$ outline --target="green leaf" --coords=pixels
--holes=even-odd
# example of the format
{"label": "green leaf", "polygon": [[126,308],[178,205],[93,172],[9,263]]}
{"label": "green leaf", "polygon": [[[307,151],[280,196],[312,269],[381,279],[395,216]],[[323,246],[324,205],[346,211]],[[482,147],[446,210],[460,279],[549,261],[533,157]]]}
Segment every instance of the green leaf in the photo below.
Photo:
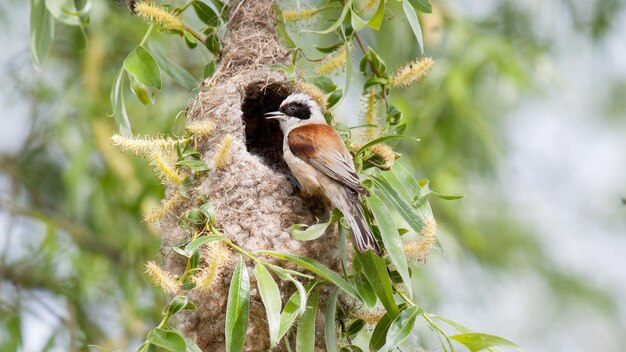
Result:
{"label": "green leaf", "polygon": [[392,187],[386,181],[375,176],[371,176],[371,178],[380,189],[383,190],[389,200],[398,211],[398,212],[411,228],[418,234],[420,234],[425,223],[424,217],[419,215],[413,207]]}
{"label": "green leaf", "polygon": [[207,202],[199,207],[198,209],[205,217],[208,221],[208,224],[212,226],[215,222],[215,211],[211,203]]}
{"label": "green leaf", "polygon": [[203,73],[204,78],[206,78],[210,77],[215,73],[216,69],[216,64],[215,60],[211,60],[204,68]]}
{"label": "green leaf", "polygon": [[192,4],[194,10],[199,19],[203,22],[209,26],[214,27],[219,25],[220,19],[217,12],[216,12],[210,7],[205,3],[201,1],[193,1]]}
{"label": "green leaf", "polygon": [[[333,52],[338,49],[342,44],[343,46],[343,42],[339,42],[339,43],[329,46],[325,47],[315,47],[316,49],[317,50],[323,53],[327,53],[328,54]],[[321,76],[324,77],[326,76]]]}
{"label": "green leaf", "polygon": [[284,335],[288,332],[291,327],[296,319],[300,311],[301,305],[301,295],[300,291],[295,291],[285,305],[282,314],[281,312],[279,332],[277,338],[279,342]]}
{"label": "green leaf", "polygon": [[432,6],[429,0],[414,0],[414,5],[417,10],[426,13],[431,13],[432,11]]}
{"label": "green leaf", "polygon": [[384,17],[385,5],[385,1],[379,1],[379,4],[375,14],[374,15],[370,20],[368,24],[369,27],[375,30],[379,30],[381,26]]}
{"label": "green leaf", "polygon": [[296,351],[301,352],[314,352],[315,348],[315,332],[318,296],[318,290],[314,290],[309,299],[306,309],[298,323],[296,338]]}
{"label": "green leaf", "polygon": [[124,67],[128,73],[135,77],[139,81],[145,85],[160,90],[162,82],[161,71],[157,62],[150,52],[143,46],[139,46],[127,56],[124,61]]}
{"label": "green leaf", "polygon": [[[327,222],[323,223],[317,224],[310,226],[303,224],[296,224],[291,227],[292,231],[291,234],[294,239],[301,241],[309,241],[314,240],[318,238],[323,235],[330,224]],[[302,228],[306,228],[305,230],[301,230]]]}
{"label": "green leaf", "polygon": [[192,171],[197,172],[207,171],[210,170],[207,164],[200,160],[190,159],[192,160],[181,160],[179,161],[174,165],[179,166],[185,166],[189,167]]}
{"label": "green leaf", "polygon": [[336,320],[336,312],[339,290],[335,289],[331,295],[327,303],[327,307],[325,313],[325,317],[324,333],[326,349],[327,352],[337,352]]}
{"label": "green leaf", "polygon": [[403,139],[411,139],[417,142],[421,140],[410,136],[400,135],[385,135],[387,136],[382,136],[370,141],[365,144],[358,150],[356,154],[358,155],[370,147],[377,144],[392,140]]}
{"label": "green leaf", "polygon": [[257,281],[257,285],[262,300],[265,307],[266,315],[269,328],[270,343],[272,348],[276,346],[279,341],[277,340],[281,321],[281,312],[282,304],[280,291],[277,284],[263,264],[257,263],[255,267],[254,272]]}
{"label": "green leaf", "polygon": [[367,21],[358,16],[356,12],[352,11],[351,12],[351,16],[350,16],[352,27],[353,27],[355,31],[359,31],[367,26],[368,26],[369,21]]}
{"label": "green leaf", "polygon": [[53,17],[60,22],[70,26],[78,26],[82,25],[81,16],[85,14],[80,12],[76,9],[75,0],[45,0],[45,4],[48,10]]}
{"label": "green leaf", "polygon": [[362,267],[363,272],[367,278],[377,296],[391,317],[394,318],[399,314],[399,309],[394,299],[392,287],[385,260],[370,250],[365,253],[355,252],[355,256]]}
{"label": "green leaf", "polygon": [[404,12],[407,19],[418,42],[419,47],[420,51],[420,57],[424,53],[423,42],[423,37],[422,32],[419,21],[414,9],[411,5],[408,0],[403,0],[403,4],[402,2]]}
{"label": "green leaf", "polygon": [[308,79],[307,81],[312,84],[318,87],[323,93],[327,94],[332,92],[336,90],[338,88],[337,87],[331,79],[326,76],[321,76],[317,77],[313,77]]}
{"label": "green leaf", "polygon": [[35,67],[40,68],[47,56],[54,36],[54,21],[43,0],[30,0],[30,44],[31,58]]}
{"label": "green leaf", "polygon": [[339,103],[343,96],[343,92],[341,89],[337,89],[330,94],[327,99],[327,108],[329,109],[333,107],[338,103]]}
{"label": "green leaf", "polygon": [[111,92],[110,98],[113,111],[113,115],[119,130],[122,135],[131,135],[131,128],[129,119],[126,110],[124,100],[124,91],[123,87],[125,70],[122,66],[114,82]]}
{"label": "green leaf", "polygon": [[403,342],[409,335],[413,329],[417,315],[420,310],[417,306],[412,306],[402,311],[391,324],[387,333],[386,342],[386,350],[392,350]]}
{"label": "green leaf", "polygon": [[352,5],[353,0],[349,0],[344,4],[343,9],[339,17],[332,25],[327,28],[323,30],[317,31],[309,30],[305,30],[302,32],[309,32],[319,34],[327,34],[332,32],[338,28],[343,22],[346,16],[350,10]]}
{"label": "green leaf", "polygon": [[257,251],[256,253],[264,255],[269,255],[281,259],[289,261],[303,267],[328,281],[332,283],[354,298],[358,299],[359,297],[358,293],[354,287],[339,275],[325,266],[314,260],[303,256],[294,255],[287,253],[281,253],[270,251],[266,251]]}
{"label": "green leaf", "polygon": [[215,241],[223,240],[225,238],[217,235],[210,235],[206,236],[201,236],[188,243],[181,252],[177,251],[179,253],[185,256],[189,257],[201,246],[208,243]]}
{"label": "green leaf", "polygon": [[514,343],[501,337],[487,334],[479,333],[464,333],[450,336],[448,337],[464,345],[472,352],[480,351],[486,349],[493,347],[505,347],[513,349],[517,351],[523,352],[524,351],[521,347]]}
{"label": "green leaf", "polygon": [[375,292],[370,283],[367,279],[364,273],[358,271],[354,273],[354,279],[355,285],[361,299],[364,303],[370,307],[374,307],[377,302],[377,297]]}
{"label": "green leaf", "polygon": [[[291,233],[292,237],[298,240],[303,241],[308,241],[316,239],[323,235],[328,227],[339,219],[341,218],[341,214],[336,208],[332,214],[330,218],[327,222],[323,223],[317,224],[310,226],[303,224],[295,224],[291,226]],[[302,228],[306,228],[305,230],[301,230]]]}
{"label": "green leaf", "polygon": [[231,352],[238,352],[243,350],[246,335],[250,305],[250,286],[248,274],[243,258],[240,257],[233,274],[229,290],[226,312],[225,337],[226,343],[226,351]]}
{"label": "green leaf", "polygon": [[155,328],[148,333],[146,338],[149,343],[160,347],[173,352],[182,352],[186,351],[186,344],[185,340],[183,336],[180,332],[173,330],[161,328]]}
{"label": "green leaf", "polygon": [[393,321],[388,311],[379,321],[374,329],[369,343],[369,347],[371,351],[377,351],[381,349],[385,345],[386,339],[387,334],[390,326]]}
{"label": "green leaf", "polygon": [[197,41],[195,37],[190,33],[187,31],[183,31],[183,35],[185,43],[190,49],[197,47]]}
{"label": "green leaf", "polygon": [[464,333],[468,333],[472,332],[471,329],[470,329],[459,323],[445,317],[435,314],[428,314],[429,317],[443,321],[449,325],[453,327],[459,331]]}
{"label": "green leaf", "polygon": [[350,324],[346,330],[345,335],[348,336],[353,336],[360,332],[365,325],[365,322],[361,319],[357,319]]}
{"label": "green leaf", "polygon": [[379,230],[384,245],[387,251],[392,264],[395,266],[402,279],[405,284],[404,286],[408,294],[409,298],[412,298],[412,283],[406,258],[404,253],[402,240],[391,215],[388,209],[379,197],[372,193],[367,199],[369,205]]}
{"label": "green leaf", "polygon": [[169,316],[173,316],[183,310],[195,310],[197,307],[184,296],[175,296],[171,301],[166,308],[167,313]]}
{"label": "green leaf", "polygon": [[141,103],[145,105],[151,105],[154,101],[154,95],[150,92],[149,92],[147,87],[140,82],[133,76],[129,75],[131,85],[131,89],[135,96],[139,99]]}
{"label": "green leaf", "polygon": [[198,81],[186,70],[168,58],[167,55],[163,55],[158,49],[153,46],[149,46],[149,49],[152,54],[157,62],[160,68],[167,74],[171,77],[179,84],[184,87],[188,89],[194,89],[198,85]]}

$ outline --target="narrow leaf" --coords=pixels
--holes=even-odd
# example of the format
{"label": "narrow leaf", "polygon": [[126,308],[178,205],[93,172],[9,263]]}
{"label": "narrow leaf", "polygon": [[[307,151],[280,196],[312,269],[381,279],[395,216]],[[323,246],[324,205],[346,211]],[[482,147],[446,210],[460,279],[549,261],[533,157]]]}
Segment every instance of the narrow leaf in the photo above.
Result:
{"label": "narrow leaf", "polygon": [[113,115],[119,130],[122,135],[131,135],[131,128],[129,118],[126,111],[124,100],[124,84],[125,70],[122,66],[115,80],[112,88],[110,97],[113,113]]}
{"label": "narrow leaf", "polygon": [[423,42],[423,37],[422,32],[417,15],[416,16],[415,10],[410,3],[409,0],[403,0],[403,9],[406,17],[416,38],[417,39],[420,51],[420,57],[424,53]]}
{"label": "narrow leaf", "polygon": [[277,340],[280,326],[282,302],[279,287],[263,264],[258,263],[255,267],[254,272],[257,282],[258,289],[264,305],[269,329],[270,343],[272,348],[276,346],[279,340]]}
{"label": "narrow leaf", "polygon": [[140,82],[133,76],[129,75],[131,85],[131,89],[135,96],[139,99],[141,103],[145,105],[151,105],[154,101],[154,97],[152,93],[148,91],[148,88]]}
{"label": "narrow leaf", "polygon": [[523,352],[524,351],[521,347],[514,343],[501,337],[487,334],[479,333],[465,333],[450,336],[448,337],[466,346],[470,351],[474,352],[479,351],[493,347],[505,347],[513,349],[517,351]]}
{"label": "narrow leaf", "polygon": [[374,29],[375,30],[379,30],[381,26],[384,17],[385,5],[385,1],[381,0],[379,3],[378,7],[375,14],[374,15],[370,20],[368,24],[369,27]]}
{"label": "narrow leaf", "polygon": [[287,253],[281,253],[270,251],[257,251],[258,254],[269,255],[281,259],[289,261],[303,267],[337,286],[354,298],[359,298],[358,293],[354,287],[335,272],[325,266],[314,260],[303,256],[294,255]]}
{"label": "narrow leaf", "polygon": [[374,307],[377,302],[377,297],[375,292],[373,288],[370,283],[362,272],[355,272],[354,279],[355,285],[361,299],[364,303],[370,307]]}
{"label": "narrow leaf", "polygon": [[201,246],[208,243],[215,241],[223,240],[224,238],[222,236],[214,235],[210,235],[206,236],[201,236],[188,243],[184,248],[184,251],[190,255],[195,251]]}
{"label": "narrow leaf", "polygon": [[370,341],[369,346],[371,351],[377,351],[385,345],[387,333],[391,324],[393,320],[390,316],[388,311],[379,321],[373,331]]}
{"label": "narrow leaf", "polygon": [[323,30],[316,31],[310,30],[305,30],[302,32],[310,32],[320,34],[327,34],[332,32],[338,28],[343,22],[348,12],[351,8],[353,0],[349,0],[344,4],[343,9],[339,17],[332,25],[327,28]]}
{"label": "narrow leaf", "polygon": [[419,307],[413,306],[402,311],[391,324],[388,331],[386,339],[386,350],[392,350],[403,342],[409,335],[413,329],[415,323],[416,317],[419,311]]}
{"label": "narrow leaf", "polygon": [[149,49],[161,69],[167,74],[171,77],[179,84],[184,87],[188,89],[194,89],[198,85],[198,81],[186,70],[170,59],[159,50],[153,46],[149,46]]}
{"label": "narrow leaf", "polygon": [[426,13],[431,13],[432,11],[432,6],[429,0],[416,0],[414,1],[415,5],[415,8],[419,11]]}
{"label": "narrow leaf", "polygon": [[390,201],[398,211],[398,212],[411,228],[418,234],[420,234],[424,225],[425,221],[407,201],[402,198],[394,188],[389,185],[386,181],[375,176],[370,177],[380,189],[384,191]]}
{"label": "narrow leaf", "polygon": [[399,308],[395,302],[391,285],[391,280],[387,271],[385,260],[374,253],[373,251],[369,250],[368,252],[364,253],[355,252],[357,258],[362,267],[364,273],[381,302],[393,319],[399,314]]}
{"label": "narrow leaf", "polygon": [[325,315],[324,335],[325,339],[326,351],[329,352],[337,352],[336,320],[336,312],[339,290],[335,289],[328,300]]}
{"label": "narrow leaf", "polygon": [[54,20],[45,5],[44,0],[30,0],[30,45],[31,57],[34,65],[38,68],[43,64],[48,54],[54,35]]}
{"label": "narrow leaf", "polygon": [[239,352],[243,350],[247,329],[250,304],[250,299],[249,295],[250,287],[248,273],[243,259],[240,257],[233,274],[230,285],[226,313],[225,333],[226,347],[226,351],[231,352]]}
{"label": "narrow leaf", "polygon": [[313,225],[309,227],[304,230],[300,230],[301,227],[305,227],[308,225],[300,225],[302,224],[293,225],[291,234],[294,239],[301,241],[309,241],[314,240],[318,238],[324,234],[330,223],[326,222],[327,223],[322,223]]}
{"label": "narrow leaf", "polygon": [[385,205],[379,197],[372,193],[367,199],[377,224],[385,247],[387,251],[392,264],[395,266],[405,285],[404,286],[410,298],[412,298],[412,285],[407,262],[403,248],[403,243],[398,232],[397,228],[389,211]]}
{"label": "narrow leaf", "polygon": [[314,352],[315,348],[315,327],[317,310],[318,290],[314,290],[309,299],[306,309],[298,323],[298,328],[296,338],[296,350],[299,352]]}
{"label": "narrow leaf", "polygon": [[285,305],[280,317],[279,332],[277,338],[279,342],[284,335],[288,332],[291,327],[296,319],[299,313],[301,305],[301,294],[299,291],[295,291]]}

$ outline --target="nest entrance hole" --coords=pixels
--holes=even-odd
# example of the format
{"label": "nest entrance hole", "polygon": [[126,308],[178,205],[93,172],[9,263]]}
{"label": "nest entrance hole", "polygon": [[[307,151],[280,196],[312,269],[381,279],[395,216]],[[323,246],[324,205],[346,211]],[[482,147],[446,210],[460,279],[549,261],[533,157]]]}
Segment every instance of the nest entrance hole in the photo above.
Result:
{"label": "nest entrance hole", "polygon": [[244,90],[244,97],[241,108],[245,127],[246,146],[249,153],[256,155],[262,158],[263,162],[274,170],[285,174],[289,174],[289,169],[283,158],[282,145],[283,147],[283,134],[280,129],[278,121],[265,119],[265,113],[278,110],[282,101],[293,91],[291,84],[277,82],[269,84],[265,81],[250,83]]}

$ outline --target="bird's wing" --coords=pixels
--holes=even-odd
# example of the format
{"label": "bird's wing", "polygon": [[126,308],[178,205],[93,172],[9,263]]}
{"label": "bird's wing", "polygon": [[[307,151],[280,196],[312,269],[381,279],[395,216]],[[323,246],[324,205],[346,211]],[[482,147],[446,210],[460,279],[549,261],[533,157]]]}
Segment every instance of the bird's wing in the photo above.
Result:
{"label": "bird's wing", "polygon": [[369,193],[362,186],[358,175],[355,170],[351,155],[343,143],[339,136],[331,126],[323,124],[311,124],[297,127],[290,131],[288,138],[289,147],[292,153],[301,159],[310,164],[318,170],[349,188],[359,193],[367,195]]}

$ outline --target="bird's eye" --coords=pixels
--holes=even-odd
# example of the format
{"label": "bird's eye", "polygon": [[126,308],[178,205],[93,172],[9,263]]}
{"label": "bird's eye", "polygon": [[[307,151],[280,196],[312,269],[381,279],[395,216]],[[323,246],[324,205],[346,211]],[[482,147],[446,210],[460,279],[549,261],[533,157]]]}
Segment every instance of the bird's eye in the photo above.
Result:
{"label": "bird's eye", "polygon": [[293,113],[297,111],[295,110],[297,110],[295,106],[291,105],[290,104],[287,109],[289,113]]}

